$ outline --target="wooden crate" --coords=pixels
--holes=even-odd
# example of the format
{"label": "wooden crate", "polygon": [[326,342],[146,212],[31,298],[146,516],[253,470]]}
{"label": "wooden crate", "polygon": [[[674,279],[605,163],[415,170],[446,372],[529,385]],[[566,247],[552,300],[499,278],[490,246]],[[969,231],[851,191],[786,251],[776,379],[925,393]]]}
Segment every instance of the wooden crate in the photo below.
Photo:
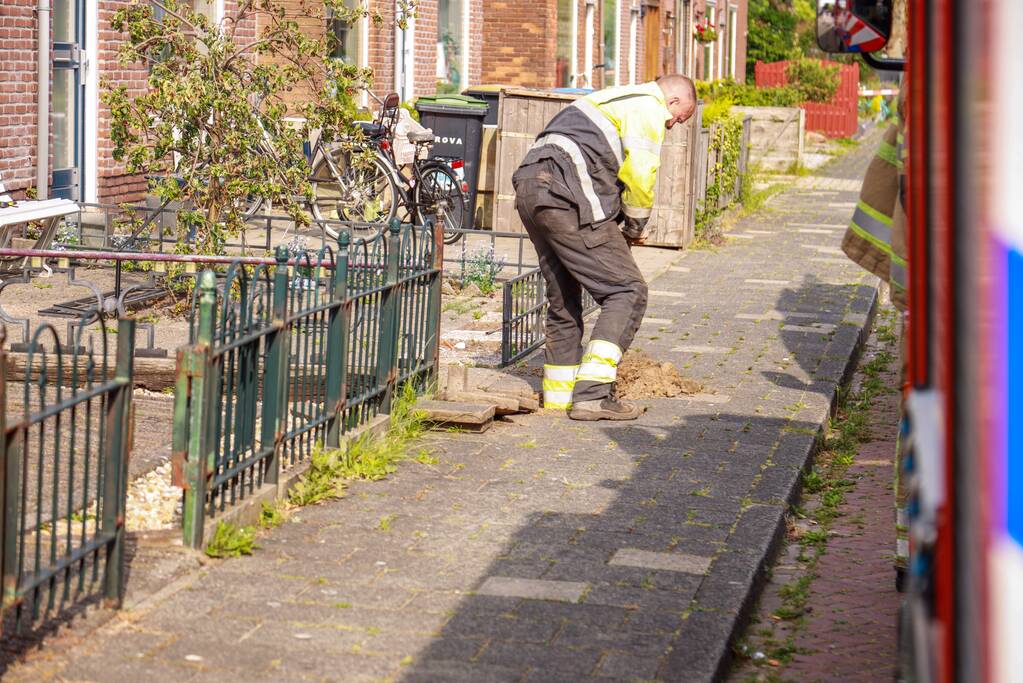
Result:
{"label": "wooden crate", "polygon": [[[577,95],[557,93],[528,89],[504,89],[501,94],[494,185],[495,191],[493,220],[489,224],[497,231],[524,232],[515,207],[515,196],[511,178],[537,136],[555,114],[576,99]],[[697,158],[696,149],[692,143],[698,136],[703,105],[690,121],[667,132],[662,155],[651,225],[652,231],[647,243],[654,246],[685,247],[692,241],[695,217],[696,190],[696,175],[693,171]]]}

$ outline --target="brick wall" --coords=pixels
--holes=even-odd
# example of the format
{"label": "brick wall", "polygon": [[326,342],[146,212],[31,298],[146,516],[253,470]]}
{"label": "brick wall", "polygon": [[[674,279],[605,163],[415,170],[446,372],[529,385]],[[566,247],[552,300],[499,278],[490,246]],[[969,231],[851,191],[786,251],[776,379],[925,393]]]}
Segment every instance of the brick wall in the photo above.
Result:
{"label": "brick wall", "polygon": [[748,15],[748,0],[738,0],[737,38],[736,43],[735,78],[738,82],[745,82],[746,77],[747,51]]}
{"label": "brick wall", "polygon": [[36,110],[36,23],[34,11],[35,0],[3,0],[0,4],[0,179],[15,196],[21,197],[25,188],[34,185],[35,170]]}
{"label": "brick wall", "polygon": [[557,23],[557,0],[540,0],[536,2],[522,2],[518,0],[484,0],[483,5],[482,42],[485,47],[482,54],[482,83],[517,85],[529,87],[547,88],[555,86]]}
{"label": "brick wall", "polygon": [[632,0],[620,0],[620,11],[621,21],[619,67],[618,65],[619,83],[624,85],[629,83],[630,42],[631,36],[630,24],[631,20],[631,10]]}
{"label": "brick wall", "polygon": [[484,39],[485,4],[483,0],[469,0],[470,16],[470,54],[469,85],[479,85],[483,83],[483,55],[485,46]]}
{"label": "brick wall", "polygon": [[395,31],[394,20],[395,14],[393,1],[383,0],[377,0],[370,3],[370,9],[379,12],[383,18],[382,24],[378,25],[370,22],[369,33],[369,61],[368,66],[373,69],[374,74],[373,83],[373,91],[379,98],[395,90],[394,76]]}
{"label": "brick wall", "polygon": [[[100,92],[104,90],[102,83],[109,81],[111,85],[123,85],[132,93],[141,94],[146,88],[147,69],[140,65],[125,66],[118,61],[117,52],[125,36],[112,28],[111,23],[114,13],[125,3],[120,0],[98,0],[98,27],[99,35],[97,61],[98,75],[101,80]],[[147,186],[143,177],[127,174],[123,164],[112,159],[113,144],[110,140],[111,119],[108,107],[100,102],[98,122],[97,163],[97,178],[98,198],[101,203],[142,200]]]}
{"label": "brick wall", "polygon": [[414,96],[434,94],[436,90],[437,79],[436,74],[437,57],[438,15],[437,0],[421,0],[417,6],[417,14],[415,22],[414,43]]}

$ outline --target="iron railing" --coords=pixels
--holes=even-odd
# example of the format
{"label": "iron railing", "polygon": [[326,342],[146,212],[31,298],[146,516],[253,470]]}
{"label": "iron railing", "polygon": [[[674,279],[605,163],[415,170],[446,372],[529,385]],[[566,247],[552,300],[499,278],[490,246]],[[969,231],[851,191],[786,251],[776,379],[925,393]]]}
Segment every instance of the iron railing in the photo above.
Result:
{"label": "iron railing", "polygon": [[195,297],[190,345],[179,350],[175,402],[174,453],[178,483],[185,489],[183,520],[185,543],[197,547],[202,545],[205,519],[219,514],[265,484],[276,485],[281,471],[310,458],[316,447],[338,448],[341,435],[388,411],[397,385],[411,380],[423,385],[436,372],[439,356],[440,287],[443,231],[440,227],[393,224],[371,237],[353,240],[346,229],[340,233],[337,255],[326,247],[288,267],[288,254],[279,249],[274,267],[231,265],[221,289],[212,270],[202,273]]}
{"label": "iron railing", "polygon": [[133,321],[122,319],[118,324],[116,358],[113,367],[109,365],[105,329],[100,349],[82,346],[83,323],[70,349],[61,344],[54,326],[42,324],[29,341],[20,380],[14,380],[15,365],[7,351],[0,347],[0,478],[0,518],[3,594],[0,609],[4,621],[19,630],[47,615],[58,614],[101,593],[109,603],[118,604],[122,596],[125,543],[124,524],[128,457],[132,437],[131,422]]}
{"label": "iron railing", "polygon": [[[545,340],[545,325],[548,303],[546,292],[546,282],[539,267],[505,282],[503,288],[501,363],[502,368],[524,358],[543,345]],[[597,304],[583,287],[582,294],[583,316],[587,315],[596,310]]]}

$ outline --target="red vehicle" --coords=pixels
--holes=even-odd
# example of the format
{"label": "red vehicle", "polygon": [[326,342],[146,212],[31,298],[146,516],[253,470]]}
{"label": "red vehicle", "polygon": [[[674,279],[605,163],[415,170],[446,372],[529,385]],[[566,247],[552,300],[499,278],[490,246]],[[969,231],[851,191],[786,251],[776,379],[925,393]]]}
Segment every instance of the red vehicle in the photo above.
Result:
{"label": "red vehicle", "polygon": [[[1017,124],[1023,96],[1018,80],[1023,70],[1023,53],[1017,37],[1023,25],[1023,3],[1018,0],[906,0],[906,59],[886,59],[875,40],[871,51],[860,45],[868,62],[878,68],[904,70],[907,77],[905,182],[902,189],[908,218],[909,307],[908,326],[909,371],[902,439],[905,458],[904,480],[912,493],[906,507],[911,544],[901,628],[902,680],[942,682],[1023,681],[1023,214],[1018,203],[1023,187],[1023,137]],[[894,0],[849,1],[846,10],[888,42]]]}

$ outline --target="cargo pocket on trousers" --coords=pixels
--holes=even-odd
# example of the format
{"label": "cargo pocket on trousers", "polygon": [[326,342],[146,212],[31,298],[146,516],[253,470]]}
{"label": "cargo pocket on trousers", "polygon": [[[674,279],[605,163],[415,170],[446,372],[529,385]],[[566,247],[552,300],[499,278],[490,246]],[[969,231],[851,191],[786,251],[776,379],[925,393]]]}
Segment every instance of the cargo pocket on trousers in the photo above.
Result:
{"label": "cargo pocket on trousers", "polygon": [[600,279],[606,282],[615,282],[624,265],[619,247],[619,241],[624,242],[621,238],[619,229],[613,221],[606,221],[594,227],[586,226],[581,229],[583,242],[592,258],[603,267],[604,275]]}

